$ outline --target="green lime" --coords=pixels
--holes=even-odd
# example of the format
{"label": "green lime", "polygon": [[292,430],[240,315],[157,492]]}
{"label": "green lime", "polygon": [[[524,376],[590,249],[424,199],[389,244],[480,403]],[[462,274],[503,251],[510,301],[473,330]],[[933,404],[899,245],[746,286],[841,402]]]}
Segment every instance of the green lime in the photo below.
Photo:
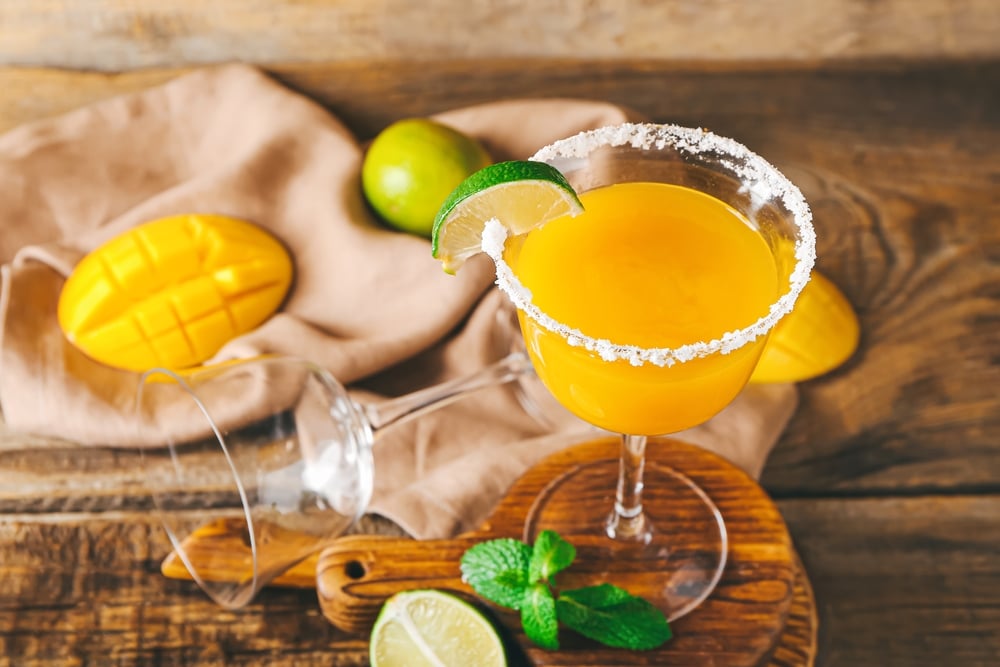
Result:
{"label": "green lime", "polygon": [[432,241],[432,256],[441,260],[445,270],[452,274],[471,256],[480,252],[482,232],[488,220],[495,218],[512,234],[522,234],[562,215],[576,215],[584,210],[573,188],[559,171],[546,163],[527,161],[512,161],[491,165],[469,176],[448,197],[438,212],[434,222]]}
{"label": "green lime", "polygon": [[398,121],[384,129],[374,140],[366,153],[362,167],[362,187],[367,200],[379,216],[388,224],[397,229],[426,237],[430,236],[435,214],[449,193],[470,174],[492,162],[489,154],[476,140],[454,129],[429,119],[415,118]]}
{"label": "green lime", "polygon": [[369,658],[372,667],[502,667],[507,664],[503,644],[494,627],[478,610],[456,596],[434,590],[415,590],[394,594],[384,605],[375,623],[370,637]]}

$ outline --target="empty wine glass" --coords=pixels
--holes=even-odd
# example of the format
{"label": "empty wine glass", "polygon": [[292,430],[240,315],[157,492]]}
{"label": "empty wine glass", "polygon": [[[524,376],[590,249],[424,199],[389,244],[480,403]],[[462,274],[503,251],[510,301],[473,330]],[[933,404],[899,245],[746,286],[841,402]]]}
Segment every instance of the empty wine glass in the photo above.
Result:
{"label": "empty wine glass", "polygon": [[[448,404],[470,392],[514,380],[531,370],[525,353],[515,348],[500,360],[471,375],[378,403],[362,404],[354,400],[331,374],[309,361],[288,357],[266,356],[180,372],[157,367],[144,373],[139,384],[136,408],[143,441],[162,445],[141,450],[144,479],[176,554],[196,582],[215,602],[231,610],[245,605],[276,576],[322,547],[325,542],[347,530],[365,510],[372,492],[373,469],[372,448],[376,432]],[[222,549],[211,533],[231,532],[236,525],[240,539],[227,539]]]}

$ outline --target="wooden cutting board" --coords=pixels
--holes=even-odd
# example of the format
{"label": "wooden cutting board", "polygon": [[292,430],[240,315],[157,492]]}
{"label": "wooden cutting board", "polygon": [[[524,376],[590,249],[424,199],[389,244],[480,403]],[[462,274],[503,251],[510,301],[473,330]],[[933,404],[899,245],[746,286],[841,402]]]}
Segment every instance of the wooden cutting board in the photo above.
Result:
{"label": "wooden cutting board", "polygon": [[[522,635],[516,614],[493,607],[482,607],[507,631],[505,637],[514,655],[537,665],[717,665],[755,667],[768,664],[799,667],[811,667],[816,654],[816,614],[812,593],[780,514],[756,482],[732,464],[702,449],[673,440],[653,439],[647,449],[647,463],[679,469],[712,496],[724,518],[729,536],[729,559],[720,583],[709,599],[688,615],[672,624],[676,636],[658,651],[632,652],[610,649],[567,632],[561,633],[562,649],[554,652],[537,649]],[[384,600],[397,591],[418,588],[439,588],[454,591],[475,601],[471,589],[460,580],[459,559],[467,548],[478,541],[504,536],[522,538],[524,521],[536,496],[553,480],[579,466],[618,456],[618,439],[606,438],[573,446],[540,462],[515,483],[488,521],[479,530],[452,539],[423,541],[376,535],[354,535],[338,538],[317,557],[303,562],[275,581],[275,585],[317,587],[323,614],[337,626],[350,632],[367,633]],[[612,499],[588,493],[572,511],[598,516],[607,512]],[[217,549],[225,550],[227,540],[238,539],[236,532],[214,527],[201,534]],[[163,572],[169,576],[188,578],[182,565],[171,555],[164,563]],[[587,565],[577,561],[568,572]]]}

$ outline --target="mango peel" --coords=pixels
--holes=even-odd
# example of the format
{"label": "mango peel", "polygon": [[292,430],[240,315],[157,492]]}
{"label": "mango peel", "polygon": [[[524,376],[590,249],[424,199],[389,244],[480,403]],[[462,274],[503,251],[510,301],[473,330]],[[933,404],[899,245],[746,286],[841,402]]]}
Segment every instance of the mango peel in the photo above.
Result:
{"label": "mango peel", "polygon": [[771,333],[750,381],[756,383],[800,382],[828,373],[849,359],[856,349],[860,338],[860,327],[858,319],[848,300],[832,281],[814,270],[809,281],[800,295],[792,311],[778,322]]}
{"label": "mango peel", "polygon": [[228,341],[257,327],[275,312],[284,300],[292,281],[293,263],[288,251],[274,236],[247,221],[216,215],[179,215],[145,223],[118,235],[83,257],[62,287],[58,307],[58,322],[67,339],[90,357],[109,366],[139,372],[155,367],[179,369],[195,366],[212,357]]}

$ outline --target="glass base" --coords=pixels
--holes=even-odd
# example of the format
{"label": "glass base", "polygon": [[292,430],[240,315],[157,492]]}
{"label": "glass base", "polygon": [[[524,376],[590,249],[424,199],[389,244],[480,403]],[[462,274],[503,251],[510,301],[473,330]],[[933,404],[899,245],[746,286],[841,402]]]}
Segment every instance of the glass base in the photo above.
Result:
{"label": "glass base", "polygon": [[530,544],[542,530],[554,530],[577,548],[577,556],[572,565],[556,576],[556,588],[562,590],[605,583],[611,583],[646,599],[661,609],[670,621],[677,620],[694,609],[709,596],[722,576],[728,555],[728,537],[721,514],[713,502],[693,481],[674,469],[647,458],[645,466],[643,504],[648,531],[639,539],[629,541],[608,537],[608,522],[614,507],[619,464],[616,458],[581,464],[553,481],[536,498],[526,518],[524,537]]}

